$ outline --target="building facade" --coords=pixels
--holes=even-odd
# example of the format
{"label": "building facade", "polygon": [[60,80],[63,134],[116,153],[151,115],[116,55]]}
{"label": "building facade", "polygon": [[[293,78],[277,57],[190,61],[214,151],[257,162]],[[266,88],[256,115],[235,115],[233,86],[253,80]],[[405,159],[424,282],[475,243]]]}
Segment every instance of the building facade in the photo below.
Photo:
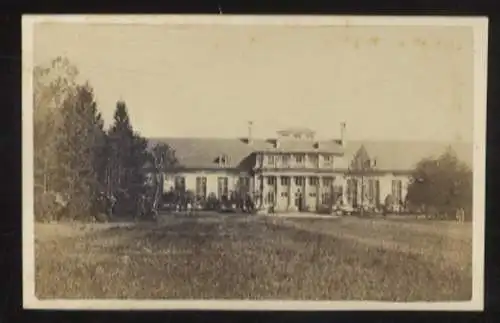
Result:
{"label": "building facade", "polygon": [[[399,209],[404,205],[411,172],[421,159],[442,154],[448,145],[439,143],[363,142],[347,141],[343,123],[339,140],[316,140],[314,132],[308,129],[289,129],[278,132],[276,137],[271,139],[255,139],[250,137],[238,139],[198,138],[173,138],[151,139],[151,145],[159,142],[169,145],[175,152],[179,165],[165,171],[164,191],[175,189],[190,190],[197,196],[206,198],[210,195],[221,198],[235,192],[251,194],[258,207],[267,208],[273,206],[276,211],[314,211],[334,205],[344,205],[356,208],[362,205],[374,208],[380,207],[389,195]],[[467,161],[472,160],[472,149],[467,145],[458,149]]]}

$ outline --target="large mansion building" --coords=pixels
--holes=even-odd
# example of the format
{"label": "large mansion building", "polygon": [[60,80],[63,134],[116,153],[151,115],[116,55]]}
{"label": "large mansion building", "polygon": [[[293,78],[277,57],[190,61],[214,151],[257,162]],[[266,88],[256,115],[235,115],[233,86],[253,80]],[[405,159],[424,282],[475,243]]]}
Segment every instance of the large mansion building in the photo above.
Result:
{"label": "large mansion building", "polygon": [[317,140],[314,131],[307,129],[288,129],[277,132],[277,136],[271,139],[256,139],[250,135],[245,138],[224,139],[216,138],[162,138],[150,139],[150,144],[165,143],[173,149],[178,162],[176,166],[167,170],[164,177],[163,190],[168,191],[172,189],[191,190],[198,196],[205,198],[211,194],[221,198],[235,192],[246,192],[253,196],[257,206],[265,207],[274,206],[276,211],[313,211],[333,203],[356,207],[362,204],[375,207],[383,204],[387,196],[391,195],[398,205],[403,205],[409,182],[409,175],[419,161],[428,157],[436,157],[445,152],[446,148],[451,146],[461,160],[472,166],[472,145],[465,143],[453,143],[378,141],[346,141],[345,124],[342,124],[340,139]]}

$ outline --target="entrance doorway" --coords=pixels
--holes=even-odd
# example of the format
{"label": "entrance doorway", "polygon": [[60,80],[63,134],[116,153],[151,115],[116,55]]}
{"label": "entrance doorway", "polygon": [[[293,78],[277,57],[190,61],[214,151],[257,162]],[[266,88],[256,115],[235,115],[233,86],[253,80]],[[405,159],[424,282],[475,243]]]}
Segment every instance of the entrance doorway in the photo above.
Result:
{"label": "entrance doorway", "polygon": [[296,190],[298,191],[295,194],[295,203],[294,203],[298,211],[303,211],[303,195],[301,191],[300,190]]}

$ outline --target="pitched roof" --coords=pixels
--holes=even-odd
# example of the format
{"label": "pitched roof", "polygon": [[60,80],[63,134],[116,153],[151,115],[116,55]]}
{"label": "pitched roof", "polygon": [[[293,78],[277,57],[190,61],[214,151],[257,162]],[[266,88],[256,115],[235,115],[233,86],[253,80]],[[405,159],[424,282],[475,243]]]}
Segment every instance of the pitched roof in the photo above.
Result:
{"label": "pitched roof", "polygon": [[249,145],[237,139],[205,138],[153,138],[149,140],[150,148],[157,143],[164,143],[168,145],[175,151],[175,155],[181,167],[190,168],[212,168],[217,166],[217,159],[222,155],[228,155],[227,167],[234,168],[238,166],[254,151]]}
{"label": "pitched roof", "polygon": [[472,143],[462,142],[440,142],[418,141],[349,141],[346,146],[344,158],[344,162],[351,161],[362,145],[366,150],[370,158],[376,160],[376,168],[381,170],[400,171],[405,171],[413,169],[419,161],[425,158],[435,158],[445,152],[448,147],[452,148],[460,160],[472,167],[473,157],[473,147]]}
{"label": "pitched roof", "polygon": [[346,169],[359,149],[363,146],[371,159],[376,159],[376,168],[381,170],[400,171],[407,171],[413,169],[420,160],[427,157],[436,157],[441,154],[450,146],[455,150],[459,159],[472,166],[473,152],[473,146],[469,143],[409,142],[395,141],[348,141],[344,150],[336,140],[320,141],[318,149],[314,145],[316,141],[284,139],[280,140],[279,148],[275,148],[273,141],[261,139],[254,139],[250,145],[243,139],[233,138],[150,138],[149,143],[150,148],[157,143],[164,143],[173,148],[180,165],[186,168],[213,168],[217,166],[217,159],[224,155],[228,157],[227,167],[235,168],[245,163],[253,152],[259,151],[288,152],[317,152],[344,153],[344,158],[339,158],[336,163],[338,169]]}

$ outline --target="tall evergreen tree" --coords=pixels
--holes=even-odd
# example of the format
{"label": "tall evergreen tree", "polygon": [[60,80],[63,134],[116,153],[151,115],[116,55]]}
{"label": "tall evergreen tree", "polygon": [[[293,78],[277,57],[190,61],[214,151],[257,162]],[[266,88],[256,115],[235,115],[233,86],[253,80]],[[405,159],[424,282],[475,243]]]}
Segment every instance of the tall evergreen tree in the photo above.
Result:
{"label": "tall evergreen tree", "polygon": [[99,194],[103,190],[104,182],[103,176],[105,164],[105,158],[102,154],[105,142],[105,135],[102,118],[96,107],[93,91],[88,84],[77,86],[75,95],[66,99],[61,110],[61,124],[56,141],[58,166],[60,175],[55,183],[57,190],[65,193],[68,203],[65,216],[73,218],[88,218],[97,214],[96,206]]}
{"label": "tall evergreen tree", "polygon": [[125,102],[118,101],[114,115],[114,121],[108,132],[110,161],[109,165],[110,183],[110,190],[112,194],[118,197],[118,209],[119,213],[129,213],[138,212],[135,208],[139,196],[145,192],[145,183],[146,179],[143,171],[143,167],[147,160],[147,141],[134,131],[132,126],[130,120]]}

